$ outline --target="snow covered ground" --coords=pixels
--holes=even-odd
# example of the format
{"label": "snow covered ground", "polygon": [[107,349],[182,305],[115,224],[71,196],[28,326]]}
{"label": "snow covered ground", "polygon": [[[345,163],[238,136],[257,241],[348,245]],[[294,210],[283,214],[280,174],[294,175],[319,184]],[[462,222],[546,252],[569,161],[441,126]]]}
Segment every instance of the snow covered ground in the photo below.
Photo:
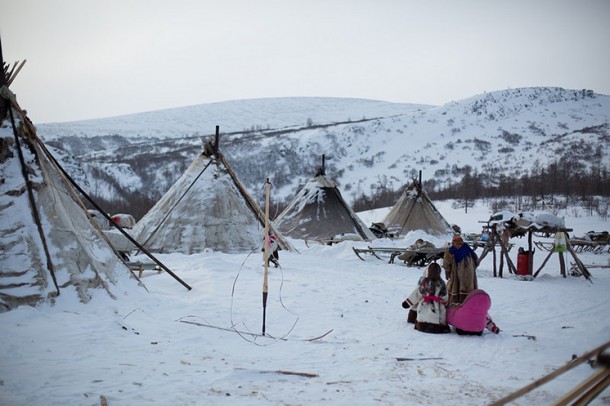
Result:
{"label": "snow covered ground", "polygon": [[[332,247],[293,241],[301,253],[280,252],[281,269],[270,268],[265,338],[252,336],[246,332],[261,333],[263,266],[260,252],[231,255],[211,252],[195,255],[158,255],[161,260],[191,287],[190,292],[166,273],[146,272],[142,279],[149,292],[135,285],[114,301],[102,291],[87,304],[78,303],[76,295],[65,288],[54,306],[22,307],[0,316],[0,405],[98,405],[107,400],[107,405],[267,404],[408,405],[485,405],[528,384],[610,339],[610,268],[592,268],[592,283],[581,277],[560,277],[558,258],[552,258],[536,280],[524,280],[505,271],[505,278],[493,278],[490,254],[478,269],[479,286],[493,298],[491,312],[502,333],[468,337],[454,334],[432,335],[419,332],[407,323],[401,303],[414,288],[423,270],[376,259],[358,260],[351,247],[364,247],[368,244],[345,242]],[[592,373],[592,368],[586,363],[514,402],[521,405],[548,405]],[[449,222],[459,224],[464,232],[478,232],[490,213],[482,204],[468,211],[451,209],[451,202],[435,202]],[[610,230],[610,222],[583,215],[565,220],[578,236],[590,230]],[[580,255],[585,264],[610,264],[610,253]],[[383,218],[383,209],[361,214],[366,225]],[[607,389],[594,403],[610,404],[610,393]],[[535,252],[535,270],[547,254]],[[434,358],[397,362],[397,357]],[[527,244],[525,239],[512,239],[518,246]],[[215,328],[238,329],[240,334]],[[330,332],[313,342],[307,340]],[[510,253],[516,261],[515,247]]]}

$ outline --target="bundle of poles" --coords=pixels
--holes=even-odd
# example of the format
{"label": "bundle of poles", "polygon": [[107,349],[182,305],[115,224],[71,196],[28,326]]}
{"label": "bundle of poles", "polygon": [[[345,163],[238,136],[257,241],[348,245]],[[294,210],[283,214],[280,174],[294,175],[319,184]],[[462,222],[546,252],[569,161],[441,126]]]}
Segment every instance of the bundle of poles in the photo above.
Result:
{"label": "bundle of poles", "polygon": [[610,346],[610,342],[608,342],[576,358],[549,374],[544,376],[521,389],[491,404],[490,406],[499,406],[504,405],[517,399],[579,365],[590,360],[591,357],[596,357],[595,364],[597,364],[597,368],[590,376],[559,399],[553,405],[557,406],[562,405],[587,405],[606,389],[610,384],[610,354],[605,352]]}

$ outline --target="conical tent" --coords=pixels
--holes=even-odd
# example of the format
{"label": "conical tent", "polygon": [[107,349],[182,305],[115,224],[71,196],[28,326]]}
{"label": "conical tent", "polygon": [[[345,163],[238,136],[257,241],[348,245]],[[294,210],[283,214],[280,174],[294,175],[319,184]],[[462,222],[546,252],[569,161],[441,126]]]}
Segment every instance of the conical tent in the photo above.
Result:
{"label": "conical tent", "polygon": [[[187,254],[202,252],[207,249],[229,253],[250,251],[261,248],[264,226],[264,216],[258,206],[248,194],[218,149],[217,144],[207,143],[204,150],[170,189],[133,228],[133,234],[140,243],[152,251],[161,253],[176,252]],[[284,245],[284,249],[289,249],[289,245]]]}
{"label": "conical tent", "polygon": [[309,180],[283,212],[275,220],[273,225],[284,235],[299,239],[328,242],[346,239],[361,240],[372,240],[376,238],[372,233],[345,202],[336,184],[324,174],[324,170],[320,169],[313,178]]}
{"label": "conical tent", "polygon": [[79,300],[86,303],[90,300],[94,289],[106,291],[111,297],[116,297],[119,290],[126,291],[130,286],[137,289],[138,284],[128,268],[104,238],[99,228],[95,228],[89,219],[83,203],[60,172],[48,150],[37,136],[34,127],[19,106],[10,90],[5,84],[1,90],[4,106],[0,111],[0,156],[0,311],[6,311],[21,305],[34,305],[42,301],[76,293]]}
{"label": "conical tent", "polygon": [[392,233],[397,236],[404,235],[413,230],[422,230],[431,235],[452,235],[453,231],[450,225],[436,208],[420,185],[417,180],[413,180],[411,184],[404,191],[401,196],[382,221],[390,233]]}

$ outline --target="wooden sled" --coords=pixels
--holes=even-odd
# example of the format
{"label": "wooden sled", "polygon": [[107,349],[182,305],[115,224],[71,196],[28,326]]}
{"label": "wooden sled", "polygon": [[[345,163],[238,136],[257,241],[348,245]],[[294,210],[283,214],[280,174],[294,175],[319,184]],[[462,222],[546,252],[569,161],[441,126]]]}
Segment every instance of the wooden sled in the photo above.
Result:
{"label": "wooden sled", "polygon": [[610,244],[603,242],[590,241],[582,240],[572,240],[571,238],[570,242],[576,252],[584,252],[601,253],[605,251],[610,252]]}
{"label": "wooden sled", "polygon": [[416,249],[384,247],[369,247],[362,249],[353,248],[354,251],[358,258],[364,261],[366,260],[360,254],[368,254],[372,255],[378,259],[385,260],[379,255],[390,256],[388,263],[393,264],[396,258],[404,255],[404,259],[400,258],[409,266],[425,266],[443,257],[446,250],[445,248],[424,248]]}
{"label": "wooden sled", "polygon": [[554,243],[552,242],[546,242],[538,241],[534,241],[535,246],[542,251],[550,251],[553,249],[554,245]]}
{"label": "wooden sled", "polygon": [[[588,269],[595,268],[599,268],[603,269],[606,268],[610,268],[610,264],[606,265],[595,265],[591,264],[593,265],[583,265]],[[571,262],[571,268],[570,268],[572,272],[576,272],[580,273],[579,270],[578,265],[575,263]]]}
{"label": "wooden sled", "polygon": [[[579,253],[583,252],[600,253],[606,251],[610,252],[610,244],[603,243],[591,241],[582,240],[574,239],[570,239],[570,243],[574,249],[574,251]],[[554,242],[546,242],[536,241],[535,244],[540,250],[551,251],[554,247]]]}
{"label": "wooden sled", "polygon": [[141,278],[144,271],[157,271],[157,273],[163,272],[162,271],[162,269],[155,263],[133,262],[127,262],[129,269],[135,272],[138,272],[138,276],[139,280]]}
{"label": "wooden sled", "polygon": [[[475,252],[478,248],[489,249],[490,247],[490,241],[484,241],[480,240],[472,241],[464,241],[469,244]],[[507,245],[507,252],[509,252],[513,248],[514,244],[510,243],[508,244]],[[494,246],[498,248],[501,248],[501,244],[498,242],[494,242]]]}
{"label": "wooden sled", "polygon": [[361,249],[353,248],[353,250],[360,260],[365,261],[367,260],[360,254],[371,254],[376,258],[380,260],[385,260],[377,254],[390,254],[391,258],[391,264],[393,259],[392,255],[399,255],[405,250],[398,248],[374,248],[369,246],[365,249]]}

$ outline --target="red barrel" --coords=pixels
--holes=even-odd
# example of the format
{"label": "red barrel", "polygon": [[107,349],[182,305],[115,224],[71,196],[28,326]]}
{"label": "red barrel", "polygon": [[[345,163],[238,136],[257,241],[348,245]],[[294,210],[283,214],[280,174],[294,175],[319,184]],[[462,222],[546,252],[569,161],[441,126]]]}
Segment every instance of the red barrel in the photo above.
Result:
{"label": "red barrel", "polygon": [[528,250],[524,252],[519,252],[517,258],[517,273],[520,275],[531,275],[531,271],[529,268],[529,258],[530,254]]}

